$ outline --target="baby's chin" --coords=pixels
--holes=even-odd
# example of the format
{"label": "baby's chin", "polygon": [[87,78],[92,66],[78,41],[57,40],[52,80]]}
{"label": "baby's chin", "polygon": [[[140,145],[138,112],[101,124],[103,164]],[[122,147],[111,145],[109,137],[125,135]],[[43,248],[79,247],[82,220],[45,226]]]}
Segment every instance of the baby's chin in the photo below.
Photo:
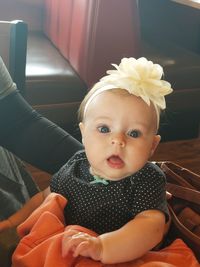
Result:
{"label": "baby's chin", "polygon": [[110,171],[103,173],[100,176],[107,180],[114,181],[119,181],[123,179],[131,176],[135,174],[141,169],[143,168],[143,166],[141,167],[142,166],[137,166],[137,167],[133,169],[133,168],[130,170],[125,171],[121,171],[121,172],[116,170],[116,171],[112,172],[114,171],[108,172]]}
{"label": "baby's chin", "polygon": [[111,181],[119,181],[132,175],[137,172],[138,172],[139,169],[135,168],[135,169],[132,168],[128,170],[129,169],[124,170],[107,168],[105,170],[99,169],[90,168],[90,172],[92,175],[96,175],[106,180]]}
{"label": "baby's chin", "polygon": [[129,173],[126,173],[118,175],[116,173],[115,175],[111,174],[104,174],[100,177],[102,177],[107,180],[112,181],[118,181],[122,180],[127,177],[131,176],[133,173],[133,172]]}

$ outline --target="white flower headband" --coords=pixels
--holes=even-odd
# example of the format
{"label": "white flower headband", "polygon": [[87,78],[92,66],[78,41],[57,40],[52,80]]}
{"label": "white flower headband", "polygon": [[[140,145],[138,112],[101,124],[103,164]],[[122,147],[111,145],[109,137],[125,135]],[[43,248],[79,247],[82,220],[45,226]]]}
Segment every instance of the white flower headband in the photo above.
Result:
{"label": "white flower headband", "polygon": [[152,62],[143,57],[137,59],[130,57],[132,58],[122,58],[120,65],[112,64],[117,70],[108,70],[107,75],[100,79],[100,81],[95,84],[91,90],[95,92],[89,97],[89,98],[85,105],[84,114],[94,97],[104,91],[116,88],[124,89],[128,91],[129,93],[142,98],[149,106],[151,101],[156,109],[157,114],[159,117],[159,109],[166,109],[166,104],[164,96],[170,94],[173,90],[171,87],[170,83],[164,80],[161,80],[163,73],[163,68],[159,65]]}

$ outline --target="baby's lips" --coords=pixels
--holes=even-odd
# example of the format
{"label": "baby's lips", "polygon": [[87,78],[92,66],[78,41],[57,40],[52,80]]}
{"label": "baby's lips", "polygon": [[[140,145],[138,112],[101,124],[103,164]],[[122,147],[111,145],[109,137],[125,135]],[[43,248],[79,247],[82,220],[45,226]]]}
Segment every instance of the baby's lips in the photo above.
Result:
{"label": "baby's lips", "polygon": [[110,166],[116,168],[121,168],[124,164],[123,160],[118,156],[114,155],[111,156],[107,159],[109,160],[107,160]]}

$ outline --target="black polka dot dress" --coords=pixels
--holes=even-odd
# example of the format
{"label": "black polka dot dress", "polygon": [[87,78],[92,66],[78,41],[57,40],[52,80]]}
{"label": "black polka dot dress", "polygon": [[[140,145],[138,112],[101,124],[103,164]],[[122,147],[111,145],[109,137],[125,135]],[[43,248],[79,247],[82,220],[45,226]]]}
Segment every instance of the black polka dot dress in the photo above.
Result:
{"label": "black polka dot dress", "polygon": [[136,216],[140,212],[151,209],[161,210],[166,216],[168,219],[168,212],[166,198],[165,177],[161,170],[155,165],[149,162],[138,172],[119,181],[108,181],[107,185],[100,183],[93,183],[94,178],[89,171],[89,164],[84,151],[79,151],[68,162],[68,163],[62,167],[58,173],[54,175],[51,181],[50,186],[51,191],[58,193],[67,198],[68,202],[65,208],[65,218],[68,225],[77,224],[92,230],[99,234],[115,230],[121,227]]}

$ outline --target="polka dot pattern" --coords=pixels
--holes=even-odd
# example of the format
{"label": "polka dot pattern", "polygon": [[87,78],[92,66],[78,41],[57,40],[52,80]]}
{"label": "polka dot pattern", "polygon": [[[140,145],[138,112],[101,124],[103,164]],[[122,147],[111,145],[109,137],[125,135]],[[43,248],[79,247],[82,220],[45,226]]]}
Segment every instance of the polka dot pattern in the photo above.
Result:
{"label": "polka dot pattern", "polygon": [[139,213],[145,210],[151,209],[155,209],[163,211],[168,216],[167,204],[165,194],[165,179],[164,175],[158,167],[149,162],[139,171],[133,175],[125,178],[120,181],[109,181],[108,186],[101,183],[91,184],[90,182],[94,180],[93,176],[89,172],[89,165],[84,151],[80,151],[64,166],[61,169],[58,173],[53,176],[50,186],[52,192],[56,192],[61,194],[68,199],[68,203],[65,208],[65,216],[67,224],[77,224],[90,229],[100,234],[118,229],[132,219]]}

